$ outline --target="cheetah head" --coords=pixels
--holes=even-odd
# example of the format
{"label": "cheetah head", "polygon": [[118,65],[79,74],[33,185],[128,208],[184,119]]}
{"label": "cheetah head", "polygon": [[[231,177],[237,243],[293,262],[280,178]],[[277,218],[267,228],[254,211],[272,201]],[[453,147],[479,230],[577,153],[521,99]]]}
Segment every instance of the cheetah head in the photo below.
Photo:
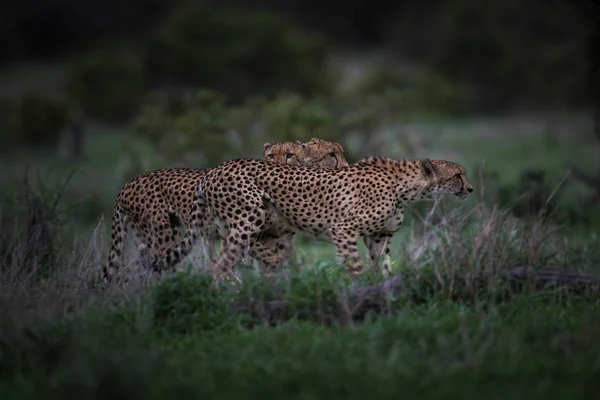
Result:
{"label": "cheetah head", "polygon": [[467,180],[465,168],[458,164],[441,160],[421,160],[421,168],[425,176],[432,185],[432,194],[442,195],[451,194],[462,200],[467,199],[473,191],[473,187]]}
{"label": "cheetah head", "polygon": [[313,138],[309,141],[304,143],[296,140],[296,143],[304,148],[306,152],[306,164],[327,169],[335,169],[345,167],[349,165],[344,156],[344,149],[341,144],[316,138]]}
{"label": "cheetah head", "polygon": [[265,160],[279,163],[296,165],[303,164],[306,157],[304,147],[297,143],[287,142],[283,142],[274,144],[266,143],[264,145],[263,156]]}

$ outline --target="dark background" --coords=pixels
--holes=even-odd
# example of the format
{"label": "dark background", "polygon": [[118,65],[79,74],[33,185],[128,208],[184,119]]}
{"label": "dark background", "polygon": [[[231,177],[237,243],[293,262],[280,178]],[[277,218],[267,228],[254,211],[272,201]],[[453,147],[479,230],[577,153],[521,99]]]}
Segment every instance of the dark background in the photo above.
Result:
{"label": "dark background", "polygon": [[[583,81],[593,68],[591,57],[596,53],[595,27],[598,20],[598,8],[592,0],[511,0],[500,3],[484,3],[473,0],[443,1],[434,0],[420,1],[364,1],[354,0],[342,3],[317,1],[292,1],[236,0],[199,2],[178,0],[169,2],[154,0],[136,0],[125,2],[110,0],[61,1],[25,0],[0,6],[0,35],[4,42],[0,61],[7,63],[18,61],[43,61],[63,59],[108,43],[128,43],[133,47],[143,47],[169,13],[189,4],[204,4],[208,13],[218,9],[256,10],[280,13],[302,29],[323,34],[336,46],[366,49],[370,48],[387,49],[390,56],[428,64],[452,77],[466,80],[479,88],[491,108],[508,107],[506,103],[526,103],[530,107],[561,103],[569,105],[586,103],[593,90],[587,91]],[[510,94],[496,93],[511,80],[515,82]]]}

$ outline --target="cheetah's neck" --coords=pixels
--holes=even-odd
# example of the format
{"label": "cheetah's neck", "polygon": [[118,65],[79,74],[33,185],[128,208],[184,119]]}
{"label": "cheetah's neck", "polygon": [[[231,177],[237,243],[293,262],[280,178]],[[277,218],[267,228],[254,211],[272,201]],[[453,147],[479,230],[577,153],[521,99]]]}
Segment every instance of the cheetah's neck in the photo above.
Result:
{"label": "cheetah's neck", "polygon": [[380,157],[376,156],[366,158],[358,161],[358,164],[375,166],[384,169],[394,181],[397,192],[398,200],[399,204],[408,204],[422,200],[427,200],[432,198],[432,189],[430,181],[425,177],[422,169],[420,160],[397,160],[385,157]]}

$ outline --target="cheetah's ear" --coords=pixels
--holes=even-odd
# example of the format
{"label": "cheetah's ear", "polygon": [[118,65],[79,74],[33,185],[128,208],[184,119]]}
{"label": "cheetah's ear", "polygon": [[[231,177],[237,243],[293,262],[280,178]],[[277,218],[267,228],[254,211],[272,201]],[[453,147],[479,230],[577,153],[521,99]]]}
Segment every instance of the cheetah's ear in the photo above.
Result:
{"label": "cheetah's ear", "polygon": [[263,146],[264,150],[266,150],[272,146],[273,145],[268,142],[265,142]]}
{"label": "cheetah's ear", "polygon": [[430,177],[435,175],[435,168],[434,166],[429,159],[425,159],[421,161],[421,168],[423,171],[425,176]]}
{"label": "cheetah's ear", "polygon": [[303,145],[303,142],[299,141],[301,140],[297,140],[296,139],[295,144],[299,145]]}
{"label": "cheetah's ear", "polygon": [[298,144],[304,149],[308,148],[308,143],[304,142],[297,141],[297,145]]}

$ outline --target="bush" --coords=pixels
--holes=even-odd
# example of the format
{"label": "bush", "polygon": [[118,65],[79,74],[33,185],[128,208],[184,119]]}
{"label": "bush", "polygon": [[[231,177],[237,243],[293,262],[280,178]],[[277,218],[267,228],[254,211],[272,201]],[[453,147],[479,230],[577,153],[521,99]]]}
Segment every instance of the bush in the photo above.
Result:
{"label": "bush", "polygon": [[[151,151],[143,151],[141,145],[128,147],[130,167],[126,175],[132,175],[162,165],[193,165],[199,167],[212,167],[228,159],[242,157],[262,157],[262,143],[302,140],[308,140],[313,137],[344,143],[351,134],[360,140],[360,148],[345,147],[346,159],[350,161],[366,155],[380,152],[383,146],[373,133],[387,126],[401,123],[403,118],[416,113],[456,113],[464,111],[469,103],[468,91],[459,85],[454,85],[433,74],[416,83],[423,89],[399,91],[396,96],[393,92],[379,93],[380,87],[373,83],[372,90],[366,85],[350,96],[331,98],[311,97],[290,93],[283,93],[270,100],[259,96],[248,98],[244,104],[236,106],[230,105],[227,97],[221,92],[207,89],[175,91],[158,90],[152,93],[142,105],[131,126],[131,139],[138,138],[151,147]],[[413,93],[418,95],[422,101],[416,105],[406,100],[404,114],[398,100],[404,93]],[[411,142],[402,135],[399,139],[410,154]],[[440,93],[436,92],[435,87],[440,87]]]}
{"label": "bush", "polygon": [[402,115],[424,113],[457,114],[469,111],[473,104],[471,88],[461,83],[452,81],[440,74],[430,71],[420,73],[415,77],[409,77],[403,76],[386,67],[374,68],[355,89],[355,95],[362,97],[377,95],[382,97],[394,110]]}
{"label": "bush", "polygon": [[327,140],[336,140],[335,128],[333,116],[329,110],[319,101],[310,99],[306,99],[294,94],[285,94],[276,98],[271,102],[265,104],[262,111],[262,119],[266,134],[272,141],[293,141],[298,140],[307,141],[314,137],[318,137]]}
{"label": "bush", "polygon": [[[225,104],[226,98],[213,90],[187,90],[174,98],[167,96],[165,92],[158,91],[153,93],[142,105],[139,113],[134,119],[130,128],[131,134],[135,137],[144,138],[161,159],[169,163],[180,162],[187,162],[192,163],[191,157],[200,155],[205,165],[213,165],[221,162],[224,158],[235,154],[234,147],[228,135],[231,111]],[[129,173],[139,173],[149,166],[132,165]],[[137,160],[139,164],[148,157],[139,158],[137,154],[131,154],[130,159]],[[130,153],[138,150],[130,146]]]}
{"label": "bush", "polygon": [[283,90],[289,90],[304,94],[322,93],[329,86],[324,66],[327,47],[319,37],[305,35],[279,16],[263,13],[227,10],[209,10],[200,5],[192,4],[178,9],[168,16],[148,44],[144,59],[144,64],[153,82],[162,85],[188,86],[209,88],[226,93],[230,100],[239,101],[250,95],[272,96]]}
{"label": "bush", "polygon": [[153,313],[153,323],[158,330],[163,330],[172,334],[189,334],[204,330],[223,330],[232,329],[237,323],[237,317],[229,313],[228,293],[212,288],[212,276],[183,273],[178,273],[161,280],[153,290],[152,295]]}
{"label": "bush", "polygon": [[138,56],[129,52],[112,49],[102,49],[93,51],[79,58],[71,67],[67,75],[66,90],[71,101],[82,109],[88,116],[109,122],[122,122],[130,118],[135,111],[147,85],[145,74]]}
{"label": "bush", "polygon": [[[206,89],[179,91],[156,90],[143,103],[131,126],[130,145],[126,148],[129,153],[126,175],[130,176],[163,165],[193,165],[199,167],[212,167],[230,158],[262,156],[262,143],[304,140],[316,137],[344,144],[347,137],[353,135],[360,137],[360,149],[345,148],[346,159],[351,161],[367,154],[380,151],[377,139],[370,141],[373,132],[387,125],[400,122],[403,114],[396,112],[393,96],[374,94],[363,99],[360,94],[330,99],[311,97],[290,93],[283,93],[270,100],[259,96],[248,98],[244,104],[236,106],[228,105],[228,99],[222,92]],[[408,150],[411,145],[404,137],[400,137]],[[461,103],[456,96],[447,103]],[[143,145],[149,145],[150,151],[144,150]],[[139,141],[133,139],[142,138],[143,146]]]}
{"label": "bush", "polygon": [[[339,296],[343,289],[343,284],[348,280],[341,276],[340,279],[334,279],[326,269],[303,269],[300,274],[292,276],[289,281],[289,288],[284,294],[283,298],[290,306],[294,311],[296,318],[321,321],[325,321],[330,319],[340,310],[340,300]],[[340,272],[343,268],[337,268]]]}
{"label": "bush", "polygon": [[[184,162],[197,164],[191,157],[201,156],[203,165],[215,165],[229,158],[248,156],[255,157],[260,154],[261,148],[257,143],[269,141],[283,141],[306,140],[316,136],[326,139],[339,140],[333,116],[324,104],[316,100],[303,98],[297,95],[281,95],[271,101],[255,97],[251,98],[243,105],[236,107],[227,107],[227,99],[221,92],[205,89],[184,91],[176,95],[171,95],[164,91],[155,91],[143,104],[131,127],[132,136],[143,138],[163,160],[170,162]],[[140,173],[142,165],[136,165],[130,173]],[[131,160],[140,158],[132,154]],[[136,151],[133,147],[129,151]]]}

